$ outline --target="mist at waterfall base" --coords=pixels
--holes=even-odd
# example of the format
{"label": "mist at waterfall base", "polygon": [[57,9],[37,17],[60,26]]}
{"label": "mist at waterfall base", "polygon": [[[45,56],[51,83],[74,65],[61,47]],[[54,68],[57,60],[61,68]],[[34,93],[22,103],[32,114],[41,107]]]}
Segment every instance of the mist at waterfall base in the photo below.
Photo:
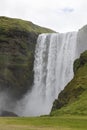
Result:
{"label": "mist at waterfall base", "polygon": [[58,95],[64,88],[67,84],[73,77],[73,65],[74,61],[77,57],[76,51],[77,41],[77,32],[68,32],[70,33],[61,34],[57,33],[49,34],[42,34],[38,36],[35,53],[34,70],[34,84],[32,88],[32,91],[27,93],[24,97],[20,102],[18,102],[16,109],[16,113],[21,116],[37,116],[49,114],[51,110],[53,102],[58,96]]}

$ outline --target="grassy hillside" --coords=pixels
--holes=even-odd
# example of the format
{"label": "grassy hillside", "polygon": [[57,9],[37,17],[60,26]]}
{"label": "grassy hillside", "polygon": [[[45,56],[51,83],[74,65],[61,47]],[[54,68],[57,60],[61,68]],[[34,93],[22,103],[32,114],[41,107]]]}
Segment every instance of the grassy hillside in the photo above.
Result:
{"label": "grassy hillside", "polygon": [[39,33],[48,33],[55,32],[53,30],[42,27],[39,26],[32,23],[33,22],[25,21],[20,19],[10,18],[2,16],[1,18],[0,16],[0,32],[3,31],[7,32],[11,30],[18,30],[23,31],[34,32],[38,34]]}
{"label": "grassy hillside", "polygon": [[[12,98],[17,99],[21,98],[24,93],[31,88],[33,81],[33,69],[34,55],[35,47],[38,35],[41,33],[46,33],[53,32],[52,30],[41,27],[36,25],[31,22],[22,20],[20,19],[16,19],[4,17],[0,17],[0,93],[5,91],[5,93],[6,93],[12,97]],[[7,102],[9,102],[8,100]]]}
{"label": "grassy hillside", "polygon": [[81,54],[80,58],[75,61],[74,66],[74,71],[75,75],[73,79],[65,88],[60,94],[58,98],[59,99],[54,101],[56,102],[54,102],[52,110],[51,115],[57,115],[68,114],[87,115],[87,51],[85,51],[85,52]]}

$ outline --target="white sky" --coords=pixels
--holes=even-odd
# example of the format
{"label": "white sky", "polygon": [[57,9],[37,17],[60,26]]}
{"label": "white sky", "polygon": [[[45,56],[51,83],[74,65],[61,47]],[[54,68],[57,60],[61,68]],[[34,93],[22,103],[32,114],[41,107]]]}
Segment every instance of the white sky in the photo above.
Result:
{"label": "white sky", "polygon": [[0,16],[5,16],[19,18],[26,20],[31,21],[36,24],[42,26],[52,29],[59,32],[65,32],[77,30],[79,29],[86,24],[87,24],[87,0],[0,0]]}

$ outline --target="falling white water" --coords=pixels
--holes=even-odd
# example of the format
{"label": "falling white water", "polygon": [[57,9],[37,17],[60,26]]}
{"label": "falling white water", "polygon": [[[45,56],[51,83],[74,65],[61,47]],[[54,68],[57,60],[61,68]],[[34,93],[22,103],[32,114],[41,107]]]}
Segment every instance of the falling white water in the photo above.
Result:
{"label": "falling white water", "polygon": [[34,85],[31,93],[28,93],[26,97],[25,95],[24,102],[27,102],[27,104],[25,104],[22,115],[27,116],[37,116],[45,114],[49,114],[50,111],[52,106],[53,101],[57,98],[61,90],[63,90],[66,85],[73,77],[73,63],[76,57],[76,46],[77,32],[69,32],[71,33],[61,34],[57,33],[51,34],[43,34],[39,35],[37,42],[35,53],[34,72]]}

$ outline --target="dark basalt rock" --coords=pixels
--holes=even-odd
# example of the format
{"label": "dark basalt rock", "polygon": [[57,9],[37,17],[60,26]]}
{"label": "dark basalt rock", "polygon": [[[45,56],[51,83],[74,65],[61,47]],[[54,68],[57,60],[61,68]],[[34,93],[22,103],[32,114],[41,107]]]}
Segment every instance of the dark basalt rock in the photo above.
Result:
{"label": "dark basalt rock", "polygon": [[37,40],[38,35],[41,33],[49,32],[53,32],[52,30],[40,27],[36,25],[31,22],[18,19],[14,19],[5,17],[0,17],[0,92],[4,91],[8,93],[11,97],[13,102],[13,99],[16,100],[20,99],[26,92],[32,89],[33,79],[33,69],[34,57],[35,47]]}
{"label": "dark basalt rock", "polygon": [[8,111],[2,111],[0,115],[0,116],[5,117],[18,117],[18,115],[12,112]]}

